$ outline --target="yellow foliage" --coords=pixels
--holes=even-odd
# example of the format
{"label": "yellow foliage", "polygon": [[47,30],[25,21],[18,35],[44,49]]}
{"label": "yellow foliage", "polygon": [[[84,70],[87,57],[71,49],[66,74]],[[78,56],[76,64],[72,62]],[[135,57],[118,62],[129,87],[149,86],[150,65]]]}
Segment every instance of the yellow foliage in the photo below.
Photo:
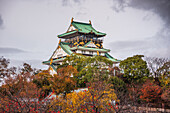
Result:
{"label": "yellow foliage", "polygon": [[67,94],[65,98],[59,97],[61,98],[58,98],[57,102],[60,107],[63,111],[61,112],[71,112],[76,113],[93,112],[98,112],[96,111],[102,112],[106,112],[108,110],[114,113],[113,104],[109,104],[114,102],[112,101],[117,101],[117,97],[113,89],[109,88],[106,88],[103,92],[102,88],[101,90],[96,90],[95,88],[89,87],[87,91],[86,90],[77,92],[72,92]]}

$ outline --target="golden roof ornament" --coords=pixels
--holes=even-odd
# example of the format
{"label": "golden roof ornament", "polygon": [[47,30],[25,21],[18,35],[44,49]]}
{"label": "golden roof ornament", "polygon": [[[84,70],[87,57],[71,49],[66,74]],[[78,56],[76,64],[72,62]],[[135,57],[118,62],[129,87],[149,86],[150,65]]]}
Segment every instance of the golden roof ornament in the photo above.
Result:
{"label": "golden roof ornament", "polygon": [[59,45],[61,42],[61,38],[59,41]]}
{"label": "golden roof ornament", "polygon": [[53,60],[51,57],[50,64],[51,65],[53,61]]}
{"label": "golden roof ornament", "polygon": [[72,23],[74,18],[72,16],[71,23]]}
{"label": "golden roof ornament", "polygon": [[91,24],[91,20],[89,20],[89,24]]}

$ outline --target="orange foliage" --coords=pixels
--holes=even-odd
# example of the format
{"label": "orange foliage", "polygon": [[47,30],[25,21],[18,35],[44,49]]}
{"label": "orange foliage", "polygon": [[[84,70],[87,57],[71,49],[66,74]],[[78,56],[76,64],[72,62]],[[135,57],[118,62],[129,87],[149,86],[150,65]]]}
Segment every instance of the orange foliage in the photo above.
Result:
{"label": "orange foliage", "polygon": [[77,70],[72,66],[66,66],[68,67],[59,68],[57,71],[57,76],[55,73],[52,78],[49,79],[51,80],[49,80],[52,85],[52,89],[54,90],[56,94],[63,93],[63,92],[65,93],[69,93],[70,91],[75,89],[76,85],[76,83],[73,77],[70,76],[76,76],[77,72]]}
{"label": "orange foliage", "polygon": [[161,96],[162,91],[161,87],[155,84],[154,84],[150,81],[146,81],[144,85],[143,83],[143,86],[141,90],[141,96],[140,97],[141,99],[146,101],[147,102],[155,102],[159,100]]}

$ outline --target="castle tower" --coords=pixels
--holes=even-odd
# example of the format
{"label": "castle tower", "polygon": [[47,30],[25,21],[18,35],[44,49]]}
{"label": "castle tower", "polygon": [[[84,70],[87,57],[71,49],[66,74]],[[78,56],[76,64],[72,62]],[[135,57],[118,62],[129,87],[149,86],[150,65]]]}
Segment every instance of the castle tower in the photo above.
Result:
{"label": "castle tower", "polygon": [[120,60],[118,60],[109,55],[110,49],[107,49],[103,48],[103,39],[105,38],[106,34],[98,31],[93,28],[90,20],[89,19],[89,23],[85,23],[73,21],[73,17],[71,20],[71,23],[66,33],[65,33],[58,35],[58,37],[60,40],[58,46],[48,61],[43,61],[43,64],[48,65],[49,65],[50,69],[55,73],[57,66],[62,64],[62,62],[65,58],[67,56],[72,54],[77,53],[87,56],[91,56],[98,55],[108,58],[110,60],[115,64],[120,62]]}

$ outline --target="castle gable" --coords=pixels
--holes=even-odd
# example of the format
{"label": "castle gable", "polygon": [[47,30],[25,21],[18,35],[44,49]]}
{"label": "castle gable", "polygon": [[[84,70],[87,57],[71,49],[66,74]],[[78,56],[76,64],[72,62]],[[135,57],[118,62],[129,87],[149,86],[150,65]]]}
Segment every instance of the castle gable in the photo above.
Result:
{"label": "castle gable", "polygon": [[58,58],[62,57],[67,56],[67,54],[59,45],[58,47],[54,53],[52,57],[54,60],[54,58]]}

